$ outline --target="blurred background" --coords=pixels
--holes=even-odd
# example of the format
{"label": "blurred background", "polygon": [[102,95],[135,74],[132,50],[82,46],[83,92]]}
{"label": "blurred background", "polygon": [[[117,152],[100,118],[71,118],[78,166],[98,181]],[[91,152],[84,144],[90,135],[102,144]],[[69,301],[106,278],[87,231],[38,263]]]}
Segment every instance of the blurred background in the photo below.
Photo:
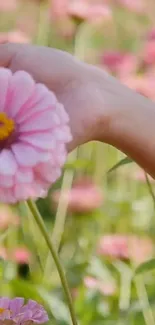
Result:
{"label": "blurred background", "polygon": [[[139,168],[136,164],[125,158],[123,154],[109,146],[94,142],[83,146],[71,153],[64,168],[62,176],[49,192],[48,198],[37,202],[38,206],[48,227],[52,238],[66,271],[66,275],[71,289],[76,313],[80,325],[144,325],[155,325],[155,194],[154,181]],[[0,42],[30,43],[58,48],[69,52],[83,60],[94,64],[114,75],[127,85],[155,101],[155,0],[4,0],[0,0]],[[0,295],[11,296],[22,296],[33,299],[44,304],[49,313],[50,319],[49,324],[68,325],[70,321],[68,310],[56,269],[50,257],[45,243],[31,216],[21,207],[12,209],[0,204]],[[135,276],[135,268],[140,274]],[[114,165],[113,171],[108,172]]]}

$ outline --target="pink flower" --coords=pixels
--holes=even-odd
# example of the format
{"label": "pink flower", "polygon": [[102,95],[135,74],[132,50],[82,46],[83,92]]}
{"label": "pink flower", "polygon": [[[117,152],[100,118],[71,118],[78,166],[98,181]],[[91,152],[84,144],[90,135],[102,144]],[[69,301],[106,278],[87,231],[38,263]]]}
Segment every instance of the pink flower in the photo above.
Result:
{"label": "pink flower", "polygon": [[126,85],[132,89],[136,90],[136,91],[144,96],[149,98],[153,100],[155,99],[154,85],[155,81],[155,77],[150,75],[147,75],[146,73],[146,75],[138,77],[139,76],[128,77],[122,80]]}
{"label": "pink flower", "polygon": [[101,58],[101,64],[102,64],[111,72],[117,75],[118,77],[123,78],[131,74],[136,71],[137,67],[137,60],[135,56],[129,53],[123,53],[116,51],[106,51]]}
{"label": "pink flower", "polygon": [[104,19],[108,19],[108,20],[112,18],[112,13],[110,7],[100,2],[93,2],[86,0],[76,0],[72,1],[68,0],[53,0],[51,6],[51,16],[59,20],[65,19],[67,16],[71,16],[87,20],[92,22],[97,21],[103,20]]}
{"label": "pink flower", "polygon": [[27,248],[23,247],[17,247],[11,254],[11,260],[17,263],[18,264],[29,264],[31,260],[31,254],[29,250]]}
{"label": "pink flower", "polygon": [[3,325],[19,325],[42,324],[48,321],[48,316],[46,312],[43,307],[36,302],[32,300],[29,300],[24,306],[24,298],[19,298],[19,297],[12,299],[10,299],[6,297],[1,297],[0,300],[0,324]]}
{"label": "pink flower", "polygon": [[128,9],[134,12],[139,13],[144,13],[145,11],[145,5],[144,0],[118,0],[119,3]]}
{"label": "pink flower", "polygon": [[8,42],[15,43],[30,43],[30,39],[29,38],[26,34],[19,30],[13,30],[15,31],[6,32],[2,33],[1,31],[0,36],[0,43]]}
{"label": "pink flower", "polygon": [[7,69],[0,68],[0,98],[1,102],[0,111],[0,201],[3,202],[13,203],[30,198],[45,197],[50,186],[60,176],[62,167],[66,159],[66,143],[71,140],[71,136],[69,128],[67,124],[69,120],[68,116],[63,107],[57,100],[54,94],[41,84],[36,84],[30,75],[23,71],[19,71],[13,74]]}
{"label": "pink flower", "polygon": [[154,28],[150,30],[147,35],[147,40],[150,41],[155,41],[155,28]]}
{"label": "pink flower", "polygon": [[4,11],[4,12],[15,10],[17,6],[18,0],[4,0],[6,1],[0,0],[0,11]]}
{"label": "pink flower", "polygon": [[[88,213],[98,208],[102,205],[103,199],[103,195],[101,189],[90,180],[88,179],[82,178],[84,179],[79,180],[74,184],[72,189],[68,191],[66,190],[62,193],[61,193],[63,202],[68,204],[68,209],[73,212],[80,213]],[[58,203],[60,196],[60,191],[55,191],[53,195],[53,200],[57,203]]]}
{"label": "pink flower", "polygon": [[55,18],[59,20],[60,18],[60,20],[67,17],[68,0],[50,0],[50,5],[51,3],[50,9],[52,18]]}
{"label": "pink flower", "polygon": [[119,235],[106,235],[101,238],[98,249],[98,253],[102,255],[108,256],[114,258],[120,258],[124,259],[128,258],[128,251],[127,240],[127,236]]}
{"label": "pink flower", "polygon": [[155,64],[155,40],[154,40],[147,42],[144,49],[143,58],[145,64],[150,65]]}
{"label": "pink flower", "polygon": [[116,288],[114,284],[112,283],[105,283],[100,280],[94,278],[89,276],[86,276],[84,279],[84,283],[87,288],[89,289],[93,289],[98,291],[102,294],[106,296],[111,296],[116,292]]}
{"label": "pink flower", "polygon": [[130,235],[109,234],[111,235],[106,235],[102,237],[99,243],[98,249],[98,253],[105,256],[116,259],[131,259],[134,263],[138,264],[143,262],[147,260],[152,257],[153,253],[153,248],[152,241],[148,238],[142,238]]}
{"label": "pink flower", "polygon": [[72,16],[79,17],[77,18],[85,19],[92,22],[101,21],[104,19],[108,19],[108,20],[112,18],[112,13],[110,9],[107,5],[99,3],[94,3],[83,1],[81,2],[78,0],[75,1],[70,3],[69,7],[68,8],[68,14]]}
{"label": "pink flower", "polygon": [[0,229],[3,230],[7,229],[10,225],[14,225],[15,226],[19,225],[19,220],[18,216],[14,214],[12,210],[8,207],[7,206],[3,206],[1,207],[0,208]]}

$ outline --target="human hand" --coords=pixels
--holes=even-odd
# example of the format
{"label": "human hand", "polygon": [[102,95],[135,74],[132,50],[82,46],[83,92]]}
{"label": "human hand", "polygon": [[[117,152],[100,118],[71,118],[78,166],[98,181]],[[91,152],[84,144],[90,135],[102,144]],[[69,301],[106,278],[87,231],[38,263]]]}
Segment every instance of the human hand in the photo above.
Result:
{"label": "human hand", "polygon": [[8,43],[0,45],[0,66],[6,67],[10,69],[14,72],[18,70],[24,70],[31,74],[35,81],[46,85],[50,90],[54,91],[59,101],[64,104],[64,106],[70,117],[70,122],[73,139],[72,143],[69,146],[69,151],[73,149],[77,146],[86,142],[97,139],[98,135],[98,122],[100,119],[100,104],[97,109],[96,100],[97,90],[94,86],[93,74],[90,73],[91,69],[88,68],[87,65],[81,62],[71,55],[62,51],[49,48],[29,45],[17,44],[11,44]]}

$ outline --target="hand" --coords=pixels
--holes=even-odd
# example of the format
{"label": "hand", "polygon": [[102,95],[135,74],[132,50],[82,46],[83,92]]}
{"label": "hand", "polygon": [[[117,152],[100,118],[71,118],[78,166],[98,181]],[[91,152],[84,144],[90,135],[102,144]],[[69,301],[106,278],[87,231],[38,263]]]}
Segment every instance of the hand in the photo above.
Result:
{"label": "hand", "polygon": [[49,48],[28,45],[12,44],[7,43],[0,45],[0,66],[9,68],[14,72],[18,70],[24,70],[30,73],[37,82],[45,84],[48,88],[54,91],[59,101],[64,104],[64,106],[70,117],[70,123],[73,136],[73,140],[71,144],[69,144],[69,150],[73,149],[77,146],[81,144],[97,138],[97,120],[99,120],[99,111],[96,106],[96,102],[94,94],[97,90],[93,88],[94,80],[92,84],[90,71],[87,67],[87,65],[79,61],[71,55],[62,51]]}

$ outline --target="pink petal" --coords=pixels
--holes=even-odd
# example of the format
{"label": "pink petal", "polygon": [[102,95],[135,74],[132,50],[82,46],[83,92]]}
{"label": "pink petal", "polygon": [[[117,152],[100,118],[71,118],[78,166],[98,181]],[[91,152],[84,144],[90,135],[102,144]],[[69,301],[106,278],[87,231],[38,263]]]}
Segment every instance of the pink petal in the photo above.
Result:
{"label": "pink petal", "polygon": [[14,156],[10,150],[6,149],[4,149],[4,151],[3,149],[1,153],[0,151],[0,174],[7,175],[14,175],[17,169],[17,164]]}
{"label": "pink petal", "polygon": [[13,177],[10,176],[0,175],[0,186],[5,188],[9,188],[13,186],[14,182]]}
{"label": "pink petal", "polygon": [[57,125],[60,125],[60,121],[59,116],[55,114],[52,110],[46,110],[27,120],[20,125],[20,127],[19,131],[22,132],[39,131],[50,129],[51,129]]}
{"label": "pink petal", "polygon": [[24,303],[24,298],[20,298],[18,297],[16,298],[15,298],[10,301],[10,304],[9,309],[11,310],[11,314],[13,318],[14,317],[18,315],[19,314],[22,307]]}
{"label": "pink petal", "polygon": [[34,179],[33,174],[33,173],[32,169],[21,168],[17,171],[16,178],[17,183],[32,183],[33,179]]}
{"label": "pink petal", "polygon": [[29,100],[32,95],[34,88],[34,81],[31,76],[27,73],[23,71],[17,71],[12,77],[10,86],[11,92],[10,97],[11,95],[11,104],[10,102],[7,108],[7,112],[9,112],[9,116],[11,117],[15,117],[18,112],[22,109],[24,104]]}
{"label": "pink petal", "polygon": [[18,117],[17,115],[17,122],[20,123],[21,123],[30,117],[31,117],[35,114],[39,113],[49,108],[50,109],[54,109],[57,102],[57,100],[54,94],[50,91],[43,85],[41,84],[37,84],[39,85],[36,85],[34,93],[29,104],[29,108],[25,107],[25,109],[21,112],[22,114],[19,113]]}
{"label": "pink petal", "polygon": [[7,97],[8,90],[10,78],[11,78],[12,74],[10,70],[2,68],[0,68],[0,112],[4,111],[5,109],[5,105]]}
{"label": "pink petal", "polygon": [[28,198],[43,197],[47,195],[47,191],[46,191],[40,186],[35,183],[34,185],[33,183],[29,185],[27,184],[26,183],[24,187],[24,184],[16,184],[14,192],[15,194],[15,196],[18,201],[23,200],[27,200]]}
{"label": "pink petal", "polygon": [[25,144],[21,142],[22,143],[13,144],[12,146],[12,150],[19,165],[21,166],[30,167],[35,166],[38,162],[42,161],[42,157],[47,154],[48,158],[49,157],[49,153],[44,153],[36,150],[31,146],[27,144]]}
{"label": "pink petal", "polygon": [[57,105],[57,112],[59,115],[61,119],[61,121],[64,125],[64,123],[68,123],[69,121],[69,117],[66,111],[65,110],[63,105],[59,103]]}
{"label": "pink petal", "polygon": [[1,189],[0,187],[0,198],[1,202],[6,203],[12,203],[12,204],[16,202],[16,198],[15,197],[12,189]]}
{"label": "pink petal", "polygon": [[72,136],[70,130],[70,128],[66,125],[65,125],[60,128],[56,128],[53,133],[53,134],[56,138],[58,140],[64,142],[70,142],[72,140]]}
{"label": "pink petal", "polygon": [[60,176],[61,175],[61,171],[58,167],[54,168],[52,162],[48,163],[49,164],[45,163],[45,164],[43,163],[39,164],[35,169],[36,173],[40,175],[40,177],[50,183],[52,183],[56,181]]}
{"label": "pink petal", "polygon": [[48,149],[51,150],[56,148],[56,140],[54,136],[49,132],[43,132],[41,133],[35,133],[31,135],[27,134],[28,135],[24,134],[19,137],[19,139],[37,147],[41,149],[46,150]]}

